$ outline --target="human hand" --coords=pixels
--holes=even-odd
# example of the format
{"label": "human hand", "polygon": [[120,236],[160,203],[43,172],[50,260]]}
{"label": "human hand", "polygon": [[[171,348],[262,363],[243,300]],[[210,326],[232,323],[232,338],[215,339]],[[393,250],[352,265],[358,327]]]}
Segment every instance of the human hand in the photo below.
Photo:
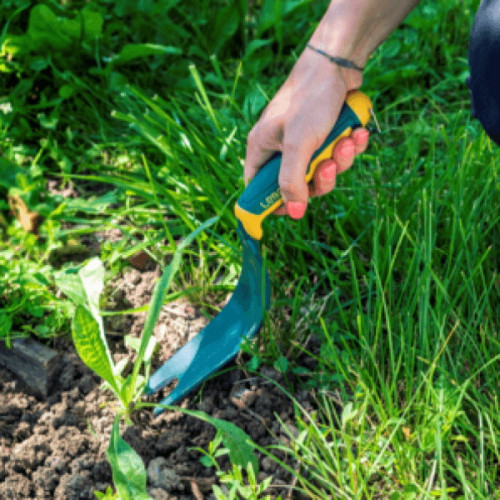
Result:
{"label": "human hand", "polygon": [[295,219],[299,219],[304,215],[309,197],[327,194],[334,188],[337,175],[348,169],[353,163],[355,155],[362,153],[367,148],[369,133],[365,128],[359,128],[353,131],[350,136],[340,139],[334,149],[331,159],[322,161],[318,166],[314,175],[312,185],[308,186],[305,181],[305,176],[310,159],[315,150],[319,148],[337,120],[348,91],[359,88],[362,80],[360,73],[354,70],[338,67],[311,50],[302,54],[286,81],[268,105],[248,136],[247,149],[244,174],[246,183],[253,178],[261,166],[277,151],[283,153],[279,178],[279,183],[284,204],[273,213],[280,215],[286,214]]}

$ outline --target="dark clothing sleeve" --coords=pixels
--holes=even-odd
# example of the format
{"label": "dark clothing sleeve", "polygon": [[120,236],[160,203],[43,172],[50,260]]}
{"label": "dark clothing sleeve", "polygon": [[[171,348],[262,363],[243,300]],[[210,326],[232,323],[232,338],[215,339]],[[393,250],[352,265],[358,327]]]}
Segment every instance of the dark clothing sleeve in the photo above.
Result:
{"label": "dark clothing sleeve", "polygon": [[500,0],[482,0],[477,12],[471,34],[469,46],[469,60],[470,76],[468,83],[471,93],[472,114],[480,121],[486,132],[494,142],[500,145]]}

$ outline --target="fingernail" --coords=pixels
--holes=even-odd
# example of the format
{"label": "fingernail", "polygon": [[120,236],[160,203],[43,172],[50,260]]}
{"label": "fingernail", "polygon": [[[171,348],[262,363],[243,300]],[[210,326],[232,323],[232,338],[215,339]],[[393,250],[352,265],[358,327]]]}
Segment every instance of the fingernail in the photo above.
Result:
{"label": "fingernail", "polygon": [[336,169],[334,165],[330,165],[321,170],[321,178],[327,181],[330,181],[334,179],[336,175]]}
{"label": "fingernail", "polygon": [[306,204],[303,202],[293,202],[291,201],[286,203],[287,212],[291,218],[295,219],[299,219],[302,218],[305,212],[306,208]]}

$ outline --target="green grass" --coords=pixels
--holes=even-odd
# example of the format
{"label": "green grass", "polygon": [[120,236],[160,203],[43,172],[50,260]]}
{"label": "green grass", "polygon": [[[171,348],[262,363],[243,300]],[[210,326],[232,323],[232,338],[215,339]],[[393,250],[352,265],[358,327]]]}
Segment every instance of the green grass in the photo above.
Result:
{"label": "green grass", "polygon": [[[373,99],[383,133],[372,136],[368,150],[340,180],[333,195],[312,201],[305,218],[300,223],[282,218],[267,222],[263,246],[273,282],[273,307],[259,336],[259,357],[271,364],[286,355],[290,391],[306,387],[316,395],[318,409],[311,415],[297,407],[296,425],[301,433],[286,451],[300,461],[297,487],[313,498],[495,498],[500,488],[498,286],[497,264],[499,151],[470,117],[466,84],[468,35],[478,1],[446,2],[424,2],[372,57],[365,73],[363,90]],[[237,2],[221,17],[202,2],[161,2],[166,11],[160,19],[145,1],[138,16],[125,1],[114,7],[105,1],[92,3],[106,19],[100,44],[80,47],[80,57],[94,69],[90,75],[55,58],[41,71],[43,53],[23,59],[0,87],[0,103],[12,102],[13,113],[0,114],[0,140],[6,168],[18,168],[17,176],[0,184],[1,193],[17,194],[44,217],[38,238],[25,234],[0,201],[7,222],[0,229],[5,239],[0,244],[0,304],[5,326],[1,336],[64,334],[70,310],[56,292],[49,258],[54,249],[70,246],[94,231],[120,227],[125,238],[120,242],[102,244],[101,255],[111,275],[118,273],[136,250],[145,249],[163,266],[180,239],[212,216],[220,216],[219,222],[197,240],[186,254],[169,300],[184,294],[213,314],[215,303],[235,287],[241,264],[232,206],[242,187],[242,163],[247,133],[267,100],[278,88],[322,11],[319,3],[298,2],[296,9],[284,14],[267,2]],[[100,55],[116,54],[125,43],[153,43],[179,47],[184,56],[146,57],[103,74]],[[69,201],[45,192],[49,178],[75,188],[78,197]],[[24,33],[27,11],[12,17],[9,33]],[[78,88],[72,97],[55,99],[64,83]],[[37,313],[26,304],[34,292],[39,300]],[[226,20],[221,38],[213,37],[214,27]],[[126,28],[122,36],[113,34],[112,21]],[[315,366],[302,366],[304,354],[316,360]],[[31,102],[31,94],[38,92],[39,102]]]}

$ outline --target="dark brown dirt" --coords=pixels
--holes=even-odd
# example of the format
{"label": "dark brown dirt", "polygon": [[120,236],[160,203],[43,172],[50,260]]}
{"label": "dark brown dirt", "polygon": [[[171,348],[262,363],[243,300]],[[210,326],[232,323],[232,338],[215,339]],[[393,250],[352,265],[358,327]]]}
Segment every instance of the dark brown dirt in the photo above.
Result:
{"label": "dark brown dirt", "polygon": [[[52,347],[62,352],[62,370],[56,386],[46,401],[40,401],[28,394],[12,374],[0,368],[0,499],[49,499],[62,500],[93,499],[95,490],[103,491],[112,483],[110,467],[104,457],[115,412],[105,403],[112,401],[110,394],[100,389],[100,380],[78,359],[69,340],[59,337]],[[153,420],[150,413],[142,414],[139,423],[124,429],[124,438],[142,457],[148,470],[148,485],[151,496],[158,499],[212,499],[211,487],[217,480],[214,469],[204,467],[200,462],[201,454],[191,448],[200,447],[206,449],[215,432],[211,426],[179,412],[169,412]],[[233,369],[203,385],[202,391],[196,391],[181,403],[185,407],[201,410],[214,417],[230,421],[241,427],[262,447],[287,438],[276,416],[293,429],[293,407],[291,401],[271,383],[262,377],[250,377],[234,363]],[[204,326],[209,321],[194,307],[184,300],[164,306],[155,333],[161,347],[156,363],[157,367]],[[130,268],[121,278],[108,287],[106,309],[125,309],[142,305],[150,300],[153,284],[160,274],[157,270],[142,272]],[[129,333],[140,335],[144,321],[144,314],[130,316],[115,316],[106,318],[106,325],[115,359],[133,356],[124,345],[123,336]],[[272,487],[268,492],[273,496],[280,494],[287,498],[292,478],[272,461],[261,457],[260,479],[273,475]],[[280,381],[280,374],[264,366],[264,374]],[[307,406],[310,397],[305,393],[298,397]]]}

